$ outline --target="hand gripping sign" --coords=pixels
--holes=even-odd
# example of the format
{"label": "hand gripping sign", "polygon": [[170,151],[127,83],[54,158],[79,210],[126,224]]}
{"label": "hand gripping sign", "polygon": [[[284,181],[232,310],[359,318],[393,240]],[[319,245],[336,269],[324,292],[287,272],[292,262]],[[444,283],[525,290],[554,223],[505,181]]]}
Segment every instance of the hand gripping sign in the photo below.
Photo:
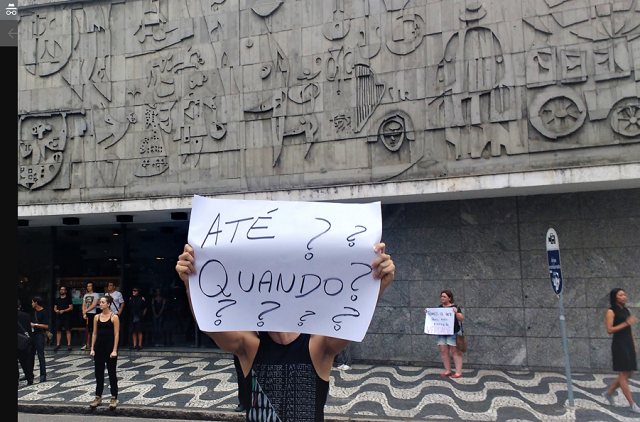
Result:
{"label": "hand gripping sign", "polygon": [[310,333],[357,341],[363,340],[375,309],[380,283],[373,278],[371,265],[377,256],[373,249],[382,236],[380,203],[354,204],[210,199],[194,196],[187,241],[194,249],[196,273],[189,276],[189,283],[192,305],[200,329],[210,332],[231,331],[265,331]]}

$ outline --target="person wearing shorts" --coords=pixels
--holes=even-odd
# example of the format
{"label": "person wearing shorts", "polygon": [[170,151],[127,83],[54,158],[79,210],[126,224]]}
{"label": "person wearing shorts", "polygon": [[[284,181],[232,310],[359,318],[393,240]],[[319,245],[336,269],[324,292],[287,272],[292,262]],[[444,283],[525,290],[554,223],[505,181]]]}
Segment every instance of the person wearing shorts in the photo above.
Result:
{"label": "person wearing shorts", "polygon": [[[445,371],[440,377],[462,378],[462,354],[457,348],[456,340],[457,334],[461,334],[461,324],[464,319],[461,308],[454,303],[453,294],[450,290],[443,290],[440,295],[441,304],[438,307],[452,307],[454,312],[454,334],[450,335],[444,335],[438,336],[438,344]],[[455,374],[451,374],[451,354],[453,357],[455,368]],[[425,313],[428,311],[425,308]]]}

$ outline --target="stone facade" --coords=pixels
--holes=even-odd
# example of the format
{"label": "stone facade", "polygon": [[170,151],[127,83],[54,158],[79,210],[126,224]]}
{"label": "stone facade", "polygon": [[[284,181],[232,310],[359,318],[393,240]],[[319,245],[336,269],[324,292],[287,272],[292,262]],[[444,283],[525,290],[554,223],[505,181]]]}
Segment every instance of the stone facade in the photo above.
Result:
{"label": "stone facade", "polygon": [[469,347],[464,361],[474,367],[501,367],[560,368],[564,366],[558,307],[549,279],[545,245],[546,230],[552,226],[558,233],[565,286],[563,291],[571,362],[573,369],[611,369],[610,335],[605,330],[604,313],[609,306],[608,293],[613,287],[622,287],[629,295],[629,306],[633,315],[640,315],[640,189],[410,204],[383,205],[383,239],[397,266],[396,279],[381,299],[365,339],[352,345],[354,358],[375,362],[388,361],[442,365],[435,337],[424,335],[424,308],[438,306],[440,290],[450,289],[465,315],[464,328]]}
{"label": "stone facade", "polygon": [[19,30],[18,198],[21,205],[296,189],[375,182],[430,179],[633,162],[640,160],[640,103],[636,91],[640,61],[640,4],[635,0],[495,0],[491,1],[411,0],[134,0],[21,4]]}
{"label": "stone facade", "polygon": [[465,311],[469,350],[465,362],[478,366],[557,367],[563,366],[557,309],[547,274],[543,235],[552,226],[560,238],[572,363],[575,368],[609,368],[609,337],[602,327],[607,293],[614,285],[628,289],[636,315],[640,310],[640,189],[420,203],[452,192],[462,198],[493,195],[501,189],[558,187],[567,180],[578,187],[624,179],[625,187],[638,187],[640,152],[640,0],[137,0],[89,1],[23,0],[19,5],[18,197],[20,217],[146,212],[162,208],[187,210],[186,200],[194,194],[257,199],[351,200],[379,198],[412,203],[383,205],[384,239],[398,266],[396,281],[381,301],[364,342],[353,346],[355,359],[440,364],[435,338],[422,334],[425,306],[437,305],[439,290],[450,288]]}

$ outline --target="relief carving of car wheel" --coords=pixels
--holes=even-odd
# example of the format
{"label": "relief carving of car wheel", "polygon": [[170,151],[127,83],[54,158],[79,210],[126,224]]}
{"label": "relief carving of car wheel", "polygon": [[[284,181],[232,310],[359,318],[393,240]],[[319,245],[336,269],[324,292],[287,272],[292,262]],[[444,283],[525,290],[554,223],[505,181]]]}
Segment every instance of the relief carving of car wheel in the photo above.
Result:
{"label": "relief carving of car wheel", "polygon": [[612,109],[610,123],[614,132],[625,137],[635,137],[640,136],[640,99],[635,97],[626,98],[618,102]]}
{"label": "relief carving of car wheel", "polygon": [[553,139],[557,139],[571,134],[577,131],[584,123],[586,116],[586,107],[584,102],[580,95],[568,88],[551,87],[540,92],[535,96],[529,107],[529,118],[532,125],[539,133],[548,138]]}

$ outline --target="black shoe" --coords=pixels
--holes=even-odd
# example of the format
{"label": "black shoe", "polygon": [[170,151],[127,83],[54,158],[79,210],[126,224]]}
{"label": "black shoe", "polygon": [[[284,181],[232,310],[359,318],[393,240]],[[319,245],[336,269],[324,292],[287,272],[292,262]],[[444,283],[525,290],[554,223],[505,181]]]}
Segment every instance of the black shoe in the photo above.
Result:
{"label": "black shoe", "polygon": [[235,412],[244,412],[246,409],[244,405],[242,404],[237,404],[239,405],[235,408]]}
{"label": "black shoe", "polygon": [[46,382],[46,376],[40,376],[39,381],[42,382]]}
{"label": "black shoe", "polygon": [[141,351],[142,350],[141,346],[137,346],[137,351]]}
{"label": "black shoe", "polygon": [[29,380],[27,380],[27,385],[33,385],[34,382],[33,378]]}

